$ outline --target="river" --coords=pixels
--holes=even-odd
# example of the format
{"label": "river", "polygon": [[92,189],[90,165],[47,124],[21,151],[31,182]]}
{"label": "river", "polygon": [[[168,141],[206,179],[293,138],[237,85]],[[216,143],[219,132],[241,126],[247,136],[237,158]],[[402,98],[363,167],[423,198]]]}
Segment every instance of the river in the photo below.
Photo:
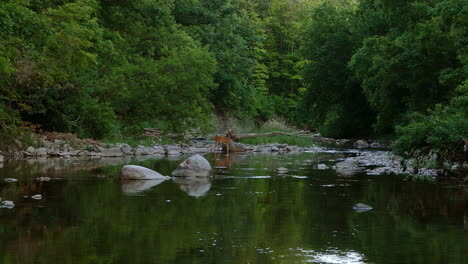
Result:
{"label": "river", "polygon": [[[48,263],[128,263],[132,264],[155,263],[214,263],[420,263],[467,263],[468,257],[468,191],[462,187],[443,184],[414,182],[401,175],[370,176],[366,175],[340,176],[332,170],[317,170],[316,163],[331,164],[342,157],[339,153],[270,154],[205,155],[214,168],[213,177],[207,180],[150,182],[144,183],[119,181],[119,173],[123,164],[135,164],[145,166],[166,175],[170,174],[185,157],[156,157],[143,160],[113,159],[65,160],[60,159],[7,161],[0,170],[0,198],[16,203],[13,209],[0,208],[0,263]],[[352,206],[362,202],[375,208],[365,212],[356,212]],[[281,175],[275,170],[283,166],[289,170]],[[13,178],[19,181],[7,182],[5,178]],[[40,200],[30,197],[41,194]]]}

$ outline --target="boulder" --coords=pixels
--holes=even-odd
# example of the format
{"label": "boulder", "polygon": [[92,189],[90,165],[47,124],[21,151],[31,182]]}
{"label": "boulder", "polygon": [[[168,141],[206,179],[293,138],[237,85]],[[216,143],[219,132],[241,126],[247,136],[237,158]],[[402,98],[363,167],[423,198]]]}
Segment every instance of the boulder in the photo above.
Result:
{"label": "boulder", "polygon": [[164,180],[168,178],[164,176],[155,171],[152,170],[141,166],[133,165],[124,165],[121,171],[121,177],[122,179],[135,180],[154,180],[159,179]]}
{"label": "boulder", "polygon": [[355,147],[360,149],[363,148],[368,148],[369,146],[368,142],[364,140],[359,140],[355,142],[354,145]]}
{"label": "boulder", "polygon": [[166,155],[181,155],[182,151],[183,151],[182,148],[175,146],[168,146],[166,149]]}
{"label": "boulder", "polygon": [[187,159],[180,164],[177,169],[172,172],[173,177],[174,176],[185,177],[208,177],[212,169],[211,166],[207,160],[203,157],[197,154]]}
{"label": "boulder", "polygon": [[337,173],[347,176],[355,174],[358,170],[359,168],[356,162],[352,160],[346,160],[336,164],[334,167],[335,168]]}
{"label": "boulder", "polygon": [[47,156],[47,148],[37,148],[35,152],[36,154],[36,156]]}
{"label": "boulder", "polygon": [[151,155],[155,154],[155,149],[151,147],[139,146],[135,149],[135,155]]}
{"label": "boulder", "polygon": [[155,146],[153,147],[154,151],[154,154],[158,154],[163,155],[165,154],[165,150],[164,147],[160,146]]}
{"label": "boulder", "polygon": [[134,153],[134,152],[131,146],[127,144],[121,144],[120,147],[121,152],[126,155],[133,155]]}
{"label": "boulder", "polygon": [[[232,141],[229,145],[229,151],[232,152],[244,152],[246,151],[245,147],[241,144],[233,142]],[[223,144],[223,151],[225,150],[225,146]]]}
{"label": "boulder", "polygon": [[325,164],[318,164],[317,167],[317,169],[322,170],[326,170],[330,168]]}
{"label": "boulder", "polygon": [[[100,148],[101,153],[102,157],[120,157],[124,155],[120,147],[113,147],[111,148]],[[100,155],[95,155],[98,156]]]}

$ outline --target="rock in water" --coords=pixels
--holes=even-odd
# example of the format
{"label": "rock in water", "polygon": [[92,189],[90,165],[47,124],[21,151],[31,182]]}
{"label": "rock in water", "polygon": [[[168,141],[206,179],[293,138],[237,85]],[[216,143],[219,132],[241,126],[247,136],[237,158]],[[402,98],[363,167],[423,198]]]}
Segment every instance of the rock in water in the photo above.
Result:
{"label": "rock in water", "polygon": [[42,195],[40,194],[35,195],[31,196],[31,198],[37,200],[41,200],[42,199]]}
{"label": "rock in water", "polygon": [[12,201],[6,200],[4,202],[3,200],[0,204],[0,208],[4,208],[11,209],[15,207],[15,205]]}
{"label": "rock in water", "polygon": [[[229,151],[232,152],[245,152],[246,150],[244,146],[244,145],[238,143],[232,142],[229,145]],[[225,146],[223,144],[223,150],[225,150]]]}
{"label": "rock in water", "polygon": [[355,142],[354,145],[355,147],[360,149],[363,148],[368,148],[369,146],[368,142],[364,140],[359,140]]}
{"label": "rock in water", "polygon": [[325,164],[318,164],[317,167],[317,169],[322,170],[326,170],[330,168]]}
{"label": "rock in water", "polygon": [[364,212],[374,209],[370,206],[365,204],[359,203],[353,206],[353,209],[357,212]]}
{"label": "rock in water", "polygon": [[160,179],[164,180],[168,178],[164,176],[155,171],[152,170],[141,166],[133,165],[126,165],[122,168],[121,173],[121,177],[122,179],[135,180],[151,180]]}
{"label": "rock in water", "polygon": [[197,154],[187,159],[180,164],[177,169],[172,172],[173,177],[174,176],[185,177],[208,177],[212,169],[210,164],[209,163],[205,158],[200,155]]}
{"label": "rock in water", "polygon": [[4,161],[4,156],[0,155],[0,163],[3,163]]}
{"label": "rock in water", "polygon": [[336,172],[342,175],[347,176],[354,175],[357,171],[359,169],[357,163],[354,161],[350,160],[346,160],[335,164],[334,168],[336,169]]}
{"label": "rock in water", "polygon": [[15,178],[5,178],[4,181],[7,182],[16,182],[19,181]]}

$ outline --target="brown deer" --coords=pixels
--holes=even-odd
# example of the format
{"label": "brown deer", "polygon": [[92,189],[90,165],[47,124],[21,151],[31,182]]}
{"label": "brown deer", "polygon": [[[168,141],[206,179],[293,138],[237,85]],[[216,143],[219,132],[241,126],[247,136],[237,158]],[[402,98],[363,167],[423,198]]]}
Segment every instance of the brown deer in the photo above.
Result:
{"label": "brown deer", "polygon": [[225,144],[227,152],[228,154],[229,152],[229,147],[232,142],[233,141],[229,138],[225,136],[215,136],[214,141],[215,139],[215,143],[214,147],[215,153],[219,144]]}

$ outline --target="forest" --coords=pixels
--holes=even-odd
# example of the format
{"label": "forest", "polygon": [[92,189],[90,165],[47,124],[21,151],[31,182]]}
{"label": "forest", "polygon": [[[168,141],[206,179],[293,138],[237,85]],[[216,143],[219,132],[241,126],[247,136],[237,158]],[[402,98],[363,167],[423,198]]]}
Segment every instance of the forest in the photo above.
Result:
{"label": "forest", "polygon": [[141,134],[144,127],[151,127],[173,133],[183,133],[190,130],[210,131],[214,114],[261,123],[279,116],[292,126],[315,129],[325,136],[338,138],[365,137],[389,137],[394,139],[393,149],[398,154],[415,155],[432,151],[443,154],[440,159],[464,160],[468,143],[468,2],[463,0],[166,0],[8,0],[0,2],[0,137],[11,140],[25,131],[43,130],[75,133],[81,137],[108,139]]}

